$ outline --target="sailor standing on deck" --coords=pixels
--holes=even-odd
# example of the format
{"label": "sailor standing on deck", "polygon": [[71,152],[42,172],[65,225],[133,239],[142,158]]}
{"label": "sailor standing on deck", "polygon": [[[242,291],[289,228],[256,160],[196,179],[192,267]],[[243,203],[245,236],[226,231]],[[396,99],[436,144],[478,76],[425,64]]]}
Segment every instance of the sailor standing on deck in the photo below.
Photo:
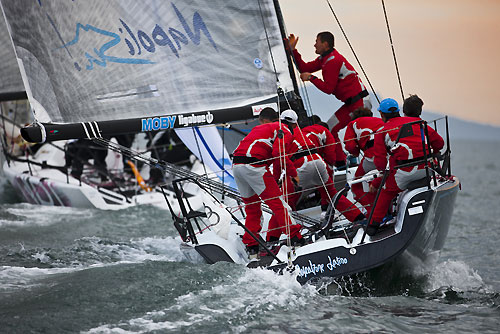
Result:
{"label": "sailor standing on deck", "polygon": [[[290,33],[288,40],[288,44],[301,74],[300,76],[303,81],[309,81],[326,94],[331,94],[344,103],[327,122],[336,141],[339,142],[338,132],[345,127],[351,120],[351,113],[356,109],[363,106],[370,109],[371,105],[367,91],[357,73],[353,67],[334,47],[334,37],[332,33],[328,32],[320,32],[317,36],[315,44],[315,53],[319,55],[316,59],[310,62],[304,62],[296,48],[297,43],[299,38]],[[341,145],[337,145],[338,156],[343,158],[335,164],[339,167],[345,164],[345,154],[342,149]],[[311,73],[321,70],[323,79],[318,78]]]}
{"label": "sailor standing on deck", "polygon": [[[373,159],[373,149],[375,132],[385,125],[381,118],[374,117],[370,109],[366,108],[358,108],[353,113],[352,120],[348,125],[344,137],[344,141],[345,149],[352,155],[356,157],[363,151],[363,157],[355,173],[355,179],[359,178],[372,170],[376,169]],[[352,184],[352,191],[355,199],[365,207],[369,213],[370,208],[375,198],[375,192],[369,192],[369,189],[364,190],[362,183]]]}
{"label": "sailor standing on deck", "polygon": [[[290,153],[294,153],[291,157],[299,177],[299,187],[303,189],[308,189],[316,187],[326,188],[330,199],[333,199],[337,192],[335,188],[331,175],[328,174],[327,166],[323,159],[318,153],[313,143],[297,125],[298,116],[293,110],[286,110],[281,115],[282,122],[288,126],[293,132],[293,140],[290,146]],[[365,217],[356,206],[351,203],[345,196],[341,195],[337,203],[336,207],[351,222],[364,219]],[[294,193],[289,199],[289,204],[294,208],[300,196],[300,193]]]}
{"label": "sailor standing on deck", "polygon": [[[392,200],[397,194],[407,188],[408,184],[412,181],[420,179],[426,176],[425,168],[424,153],[420,128],[419,124],[413,124],[412,127],[413,134],[400,139],[396,144],[400,128],[405,124],[421,120],[416,117],[400,117],[398,104],[394,99],[388,98],[382,100],[378,109],[385,124],[378,132],[375,136],[374,149],[374,162],[378,170],[383,170],[386,168],[388,153],[391,153],[389,161],[390,172],[381,192],[373,211],[372,219],[366,231],[367,235],[375,235],[382,221],[388,210]],[[435,151],[442,149],[444,145],[444,141],[440,135],[432,128],[428,126],[428,131],[431,148]],[[421,163],[417,165],[403,168],[395,169],[395,165],[403,165],[410,162],[418,162],[421,158]],[[371,184],[375,184],[375,179]]]}
{"label": "sailor standing on deck", "polygon": [[[286,169],[287,173],[293,177],[297,178],[297,171],[289,159],[285,155],[292,139],[292,135],[287,127],[276,121],[278,119],[277,114],[272,108],[266,108],[261,111],[259,118],[261,124],[253,128],[249,134],[240,142],[233,154],[233,174],[244,204],[246,216],[245,225],[256,237],[261,230],[261,221],[262,217],[261,200],[265,202],[274,213],[269,223],[269,231],[267,235],[268,241],[271,237],[279,239],[280,235],[289,231],[292,243],[304,244],[304,240],[299,231],[301,225],[293,224],[289,215],[288,206],[284,201],[278,185],[269,168],[272,163],[279,164],[281,169]],[[258,242],[246,231],[242,241],[246,244],[250,257],[258,253]]]}

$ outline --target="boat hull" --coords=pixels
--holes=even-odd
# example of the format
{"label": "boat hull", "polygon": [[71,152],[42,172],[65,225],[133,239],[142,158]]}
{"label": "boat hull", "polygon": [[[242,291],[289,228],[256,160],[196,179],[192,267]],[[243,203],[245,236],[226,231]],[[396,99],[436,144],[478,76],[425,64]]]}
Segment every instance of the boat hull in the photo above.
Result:
{"label": "boat hull", "polygon": [[[424,260],[430,255],[442,248],[449,229],[455,201],[459,186],[459,179],[454,178],[446,181],[442,180],[439,185],[430,189],[423,187],[406,191],[401,194],[398,206],[398,215],[395,222],[372,237],[367,235],[363,238],[364,230],[361,228],[347,239],[340,235],[336,238],[327,239],[323,238],[312,243],[296,249],[290,249],[286,246],[282,246],[277,256],[280,262],[269,256],[264,256],[260,261],[246,262],[249,267],[266,267],[275,271],[294,270],[300,283],[304,283],[326,277],[336,278],[366,271],[389,262],[406,252],[412,256]],[[223,261],[241,263],[241,255],[234,259],[231,255],[231,243],[224,243],[220,238],[217,244],[208,239],[193,247],[208,263]]]}
{"label": "boat hull", "polygon": [[[34,165],[30,167],[27,163],[11,161],[10,165],[5,161],[3,168],[4,173],[9,182],[26,202],[33,204],[53,206],[61,206],[81,208],[94,208],[104,210],[119,210],[139,205],[152,205],[163,209],[168,210],[164,195],[160,192],[156,191],[148,192],[142,192],[132,196],[127,197],[115,191],[100,187],[91,186],[63,173],[56,169],[43,169]],[[174,210],[178,210],[178,203],[172,191],[166,191],[166,195]]]}
{"label": "boat hull", "polygon": [[450,226],[456,200],[459,188],[459,180],[455,178],[452,182],[445,184],[434,191],[433,198],[430,205],[427,209],[427,213],[421,226],[418,230],[414,241],[408,246],[407,251],[411,256],[416,257],[424,261],[430,256],[443,248]]}
{"label": "boat hull", "polygon": [[[340,277],[366,271],[384,264],[396,258],[404,252],[408,252],[412,256],[424,260],[429,256],[442,248],[449,229],[455,201],[458,190],[459,181],[455,179],[434,189],[421,188],[407,192],[402,198],[396,224],[392,227],[377,233],[374,237],[365,236],[365,242],[356,245],[356,241],[361,239],[364,230],[360,229],[354,238],[352,244],[316,251],[307,252],[308,245],[299,249],[305,254],[297,256],[293,263],[293,267],[297,273],[297,280],[302,283],[323,277]],[[286,265],[282,264],[270,267],[278,271],[285,269]]]}

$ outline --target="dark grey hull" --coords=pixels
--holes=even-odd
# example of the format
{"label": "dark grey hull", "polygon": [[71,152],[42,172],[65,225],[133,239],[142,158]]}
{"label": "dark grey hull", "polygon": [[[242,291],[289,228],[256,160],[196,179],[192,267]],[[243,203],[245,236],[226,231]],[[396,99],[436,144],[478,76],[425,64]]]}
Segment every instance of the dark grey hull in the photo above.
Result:
{"label": "dark grey hull", "polygon": [[430,189],[427,186],[410,190],[401,195],[398,204],[398,215],[395,222],[371,237],[366,236],[362,243],[363,229],[359,229],[355,235],[350,237],[349,241],[340,237],[328,239],[323,238],[313,243],[297,248],[292,257],[293,261],[289,266],[286,255],[281,254],[281,263],[276,262],[271,256],[265,256],[259,261],[248,262],[245,255],[235,256],[232,243],[211,242],[217,239],[209,239],[190,247],[203,257],[207,263],[214,263],[222,261],[243,263],[247,262],[249,267],[265,267],[276,271],[293,270],[297,273],[297,280],[302,283],[326,277],[334,278],[367,271],[387,263],[406,252],[409,256],[423,260],[443,247],[449,228],[456,198],[459,187],[459,181],[455,176],[448,180],[441,179],[440,183]]}
{"label": "dark grey hull", "polygon": [[[342,247],[337,247],[299,256],[294,260],[293,264],[298,273],[298,281],[304,283],[312,279],[317,279],[323,277],[339,277],[366,271],[384,264],[394,259],[406,251],[412,256],[423,260],[436,251],[442,248],[447,235],[460,182],[455,178],[454,180],[443,184],[435,189],[420,188],[412,191],[405,195],[399,209],[398,222],[392,227],[380,232],[373,237],[365,239],[365,243],[350,248]],[[277,265],[270,267],[274,270],[284,270],[286,265]],[[362,233],[361,229],[358,233]]]}

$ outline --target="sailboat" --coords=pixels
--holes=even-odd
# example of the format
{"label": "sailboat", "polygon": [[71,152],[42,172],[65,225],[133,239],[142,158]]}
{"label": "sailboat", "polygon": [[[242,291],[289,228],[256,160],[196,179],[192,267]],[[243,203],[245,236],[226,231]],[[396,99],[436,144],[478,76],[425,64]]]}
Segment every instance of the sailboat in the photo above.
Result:
{"label": "sailboat", "polygon": [[[95,208],[105,210],[117,210],[139,205],[152,205],[164,209],[168,209],[164,197],[172,199],[174,195],[168,188],[163,191],[145,183],[143,176],[149,174],[150,169],[147,164],[140,172],[136,161],[125,162],[122,158],[122,151],[114,152],[105,147],[96,147],[102,152],[106,151],[106,169],[102,171],[95,169],[95,162],[89,162],[77,153],[79,148],[86,149],[89,145],[84,141],[70,144],[67,140],[33,145],[22,140],[19,128],[32,120],[30,106],[27,102],[27,94],[7,27],[2,11],[0,22],[0,42],[4,46],[0,52],[2,80],[0,84],[0,102],[2,102],[2,110],[0,132],[2,136],[2,163],[2,172],[21,198],[32,204],[86,208]],[[151,143],[146,146],[148,137],[136,139],[132,144],[142,149],[143,153],[148,154],[161,148]],[[54,92],[47,90],[46,84],[50,87],[49,79],[43,76],[37,80],[37,87],[42,90],[36,94],[46,99],[48,95],[53,97]],[[68,156],[82,165],[82,176],[71,175],[71,166],[65,164]],[[201,172],[201,166],[198,160],[181,162],[184,167],[177,163],[178,168],[188,168],[193,172]],[[39,120],[50,121],[50,117],[43,108],[35,108]],[[132,175],[126,174],[123,167],[132,163]],[[165,131],[161,131],[154,136],[150,135],[150,141],[162,136]],[[38,101],[31,96],[31,100],[36,106]],[[173,151],[182,154],[182,144],[180,149]],[[178,161],[187,157],[183,156],[173,160]],[[20,62],[21,67],[30,61]],[[72,145],[76,152],[67,149]],[[172,145],[172,140],[162,145]],[[102,182],[103,177],[108,181]],[[33,91],[27,90],[32,95]]]}
{"label": "sailboat", "polygon": [[[1,0],[12,38],[30,100],[36,109],[49,113],[52,123],[35,121],[33,125],[22,129],[23,138],[31,142],[46,142],[78,138],[84,138],[107,145],[106,137],[116,134],[174,129],[190,149],[211,171],[201,175],[177,170],[164,161],[143,157],[144,161],[177,175],[172,184],[180,211],[169,209],[182,241],[181,247],[189,258],[200,257],[208,263],[227,261],[255,267],[260,266],[278,271],[289,270],[295,272],[298,281],[304,283],[313,279],[349,275],[382,265],[405,252],[423,259],[442,247],[450,222],[459,182],[451,173],[449,161],[450,149],[449,140],[444,156],[439,158],[440,173],[428,169],[427,177],[400,194],[393,209],[394,217],[380,233],[369,237],[362,226],[353,226],[332,205],[323,220],[319,206],[305,207],[292,215],[303,227],[309,243],[301,247],[293,247],[288,240],[281,240],[274,250],[264,240],[267,221],[272,213],[264,207],[263,234],[254,236],[264,252],[259,260],[250,260],[241,239],[245,227],[240,195],[235,187],[227,147],[234,147],[238,133],[243,135],[264,107],[271,107],[280,112],[286,109],[296,110],[302,122],[308,118],[296,78],[293,61],[284,46],[285,30],[278,0],[232,1],[216,0],[212,1],[192,0],[166,2],[149,0],[140,3],[117,0],[93,3],[78,1],[64,3]],[[350,179],[348,170],[341,173],[346,193],[350,185],[369,179]],[[202,199],[202,205],[185,193],[192,184]],[[43,94],[44,89],[50,90],[52,94]]]}

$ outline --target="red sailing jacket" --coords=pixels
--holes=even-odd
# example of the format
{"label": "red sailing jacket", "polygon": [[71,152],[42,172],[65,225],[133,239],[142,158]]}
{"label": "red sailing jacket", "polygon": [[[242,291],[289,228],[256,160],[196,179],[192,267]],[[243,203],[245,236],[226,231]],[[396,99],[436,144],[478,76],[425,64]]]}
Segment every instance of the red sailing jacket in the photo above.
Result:
{"label": "red sailing jacket", "polygon": [[[397,117],[388,120],[375,136],[374,149],[374,162],[378,170],[384,170],[387,162],[387,154],[391,148],[395,146],[395,142],[398,136],[400,126],[404,124],[420,120],[418,117]],[[394,151],[390,159],[390,168],[394,167],[397,160],[408,160],[418,158],[424,156],[420,129],[419,124],[412,125],[414,135],[399,140],[399,145]],[[428,130],[431,148],[435,151],[442,149],[444,145],[444,140],[435,130],[428,126]]]}
{"label": "red sailing jacket", "polygon": [[329,130],[323,126],[318,124],[314,124],[306,127],[301,130],[311,141],[325,161],[328,165],[333,166],[337,160],[337,155],[335,146],[336,142],[333,136]]}
{"label": "red sailing jacket", "polygon": [[[290,146],[290,153],[294,153],[301,152],[314,149],[315,148],[314,144],[298,126],[293,131],[293,140]],[[296,168],[300,167],[304,163],[305,155],[304,157],[300,157],[294,160],[293,162]],[[322,159],[318,154],[313,154],[307,159],[313,160]]]}
{"label": "red sailing jacket", "polygon": [[[263,164],[270,165],[279,157],[289,153],[292,140],[292,135],[290,131],[285,125],[281,124],[281,128],[284,135],[282,139],[278,139],[278,132],[280,128],[280,122],[274,122],[255,126],[246,137],[241,140],[238,146],[233,153],[234,156],[252,157],[259,160],[263,160]],[[298,176],[295,168],[288,155],[285,160],[288,175],[292,177]],[[276,167],[282,164],[275,163]],[[285,152],[282,152],[283,148],[284,143]],[[274,175],[278,179],[279,176]]]}
{"label": "red sailing jacket", "polygon": [[327,94],[332,94],[344,103],[349,98],[355,96],[365,89],[365,88],[353,66],[335,49],[325,56],[320,56],[308,63],[304,62],[297,50],[293,50],[293,54],[296,60],[300,73],[307,72],[313,73],[321,69],[323,80],[313,77],[310,80],[317,88]]}
{"label": "red sailing jacket", "polygon": [[358,156],[361,149],[364,153],[364,157],[369,158],[373,158],[374,133],[379,129],[383,127],[384,123],[381,118],[373,117],[359,117],[348,124],[344,137],[344,144],[347,151],[354,156]]}

